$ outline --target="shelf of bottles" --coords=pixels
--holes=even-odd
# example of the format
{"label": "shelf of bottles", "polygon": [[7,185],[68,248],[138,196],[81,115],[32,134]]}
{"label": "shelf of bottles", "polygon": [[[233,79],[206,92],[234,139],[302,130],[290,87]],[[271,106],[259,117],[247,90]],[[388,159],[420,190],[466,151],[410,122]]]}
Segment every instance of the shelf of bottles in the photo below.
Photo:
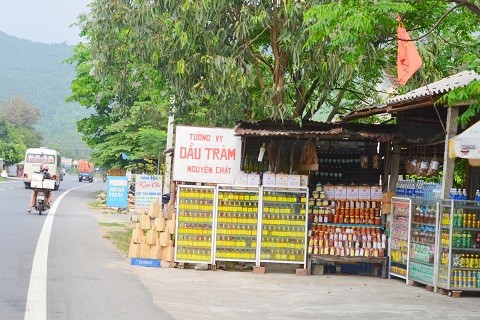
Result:
{"label": "shelf of bottles", "polygon": [[369,143],[362,143],[350,141],[338,141],[334,142],[328,141],[317,141],[318,155],[318,160],[319,168],[314,174],[312,178],[323,183],[331,182],[332,183],[350,183],[354,181],[364,183],[376,183],[379,179],[381,163],[380,157],[376,152],[376,145]]}
{"label": "shelf of bottles", "polygon": [[215,187],[203,186],[181,185],[178,187],[177,218],[175,257],[175,261],[180,262],[194,263],[198,262],[211,263],[213,256],[212,250],[213,240],[213,227],[215,207]]}
{"label": "shelf of bottles", "polygon": [[308,218],[310,228],[308,234],[308,246],[307,253],[317,255],[328,255],[346,257],[381,257],[385,256],[386,243],[386,236],[384,233],[384,227],[381,222],[381,209],[380,201],[340,200],[329,199],[321,184],[317,184],[309,201],[309,211]]}
{"label": "shelf of bottles", "polygon": [[412,210],[410,222],[410,247],[409,254],[408,279],[431,286],[436,286],[435,256],[436,248],[436,240],[437,230],[436,226],[438,209],[438,202],[433,200],[426,200],[414,199],[412,202]]}
{"label": "shelf of bottles", "polygon": [[474,291],[480,291],[480,201],[456,200],[442,200],[440,211],[439,249],[437,250],[439,258],[438,277],[438,287],[449,290]]}
{"label": "shelf of bottles", "polygon": [[259,191],[259,187],[246,187],[242,189],[236,189],[240,187],[223,186],[219,186],[218,192],[215,240],[215,261],[219,260],[226,261],[236,261],[255,262],[257,258],[257,239],[258,217]]}
{"label": "shelf of bottles", "polygon": [[306,250],[308,195],[308,188],[304,187],[293,188],[279,187],[263,187],[261,206],[262,217],[261,222],[261,237],[259,250],[260,262],[293,263],[306,264]]}
{"label": "shelf of bottles", "polygon": [[389,275],[408,280],[409,241],[410,216],[411,214],[412,201],[410,198],[396,197],[392,197],[391,201],[392,213],[391,229],[390,233],[389,256],[390,256],[389,271]]}

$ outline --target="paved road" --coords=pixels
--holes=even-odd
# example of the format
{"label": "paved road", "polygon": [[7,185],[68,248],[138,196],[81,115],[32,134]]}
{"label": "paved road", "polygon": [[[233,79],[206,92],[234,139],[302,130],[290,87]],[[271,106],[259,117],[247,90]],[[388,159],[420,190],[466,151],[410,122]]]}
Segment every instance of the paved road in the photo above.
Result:
{"label": "paved road", "polygon": [[[87,203],[92,200],[91,192],[104,187],[102,183],[86,184],[83,188],[73,190],[61,201],[53,223],[48,258],[48,319],[186,319],[249,319],[253,320],[322,319],[456,319],[467,320],[480,318],[480,294],[467,294],[458,299],[426,291],[423,287],[413,287],[406,285],[404,281],[355,276],[331,275],[301,277],[290,273],[270,272],[260,275],[249,272],[203,271],[129,266],[129,260],[120,255],[101,235],[97,221],[124,221],[129,219],[128,215],[107,215],[87,209]],[[11,185],[2,183],[0,187],[0,197],[8,193],[8,208],[18,207],[0,215],[0,252],[7,252],[7,259],[0,260],[1,291],[0,298],[0,319],[23,319],[25,311],[25,301],[32,258],[45,216],[26,216],[18,205],[19,201],[26,201],[28,194],[23,194],[19,184],[15,192],[8,191]],[[64,188],[80,185],[74,182],[65,184]]]}
{"label": "paved road", "polygon": [[170,315],[153,304],[151,293],[126,266],[125,260],[100,234],[98,221],[88,208],[88,202],[93,200],[91,193],[105,187],[103,183],[80,183],[71,175],[62,184],[60,190],[54,193],[55,204],[47,215],[27,214],[28,200],[31,191],[24,189],[22,182],[12,181],[0,183],[1,212],[0,217],[0,251],[2,255],[0,262],[0,319],[30,319],[34,320],[49,319],[129,319],[138,317],[141,313],[143,319],[173,319]]}

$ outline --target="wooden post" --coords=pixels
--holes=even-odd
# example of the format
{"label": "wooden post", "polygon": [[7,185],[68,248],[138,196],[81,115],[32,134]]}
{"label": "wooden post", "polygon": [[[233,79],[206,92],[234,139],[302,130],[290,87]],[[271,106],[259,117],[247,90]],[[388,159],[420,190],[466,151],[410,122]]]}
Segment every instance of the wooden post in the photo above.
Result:
{"label": "wooden post", "polygon": [[457,120],[459,111],[457,107],[449,107],[447,113],[446,133],[445,142],[443,168],[443,180],[442,191],[441,195],[442,199],[448,199],[449,197],[450,190],[453,184],[453,178],[455,159],[449,159],[448,144],[449,140],[455,136],[457,132],[458,128],[458,124]]}
{"label": "wooden post", "polygon": [[[393,192],[395,191],[396,185],[398,181],[400,168],[401,156],[401,146],[398,140],[400,138],[395,138],[392,144],[392,148],[389,152],[393,153],[390,159],[391,166],[390,167],[390,179],[389,184],[388,191]],[[403,133],[404,118],[402,113],[399,113],[397,117],[397,133],[400,137]]]}

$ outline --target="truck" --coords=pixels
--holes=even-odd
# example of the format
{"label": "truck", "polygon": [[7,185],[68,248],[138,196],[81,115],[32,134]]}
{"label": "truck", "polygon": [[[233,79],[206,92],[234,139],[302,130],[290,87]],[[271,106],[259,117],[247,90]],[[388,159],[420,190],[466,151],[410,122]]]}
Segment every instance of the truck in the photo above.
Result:
{"label": "truck", "polygon": [[78,182],[87,181],[91,183],[93,182],[93,180],[94,164],[85,160],[78,160]]}

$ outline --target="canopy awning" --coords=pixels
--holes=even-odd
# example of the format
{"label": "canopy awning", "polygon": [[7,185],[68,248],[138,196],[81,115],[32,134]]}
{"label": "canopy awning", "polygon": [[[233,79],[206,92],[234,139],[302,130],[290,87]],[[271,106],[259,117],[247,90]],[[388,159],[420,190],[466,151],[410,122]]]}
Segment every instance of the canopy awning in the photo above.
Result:
{"label": "canopy awning", "polygon": [[480,121],[470,127],[460,134],[449,140],[449,156],[452,158],[458,157],[467,159],[480,160]]}

